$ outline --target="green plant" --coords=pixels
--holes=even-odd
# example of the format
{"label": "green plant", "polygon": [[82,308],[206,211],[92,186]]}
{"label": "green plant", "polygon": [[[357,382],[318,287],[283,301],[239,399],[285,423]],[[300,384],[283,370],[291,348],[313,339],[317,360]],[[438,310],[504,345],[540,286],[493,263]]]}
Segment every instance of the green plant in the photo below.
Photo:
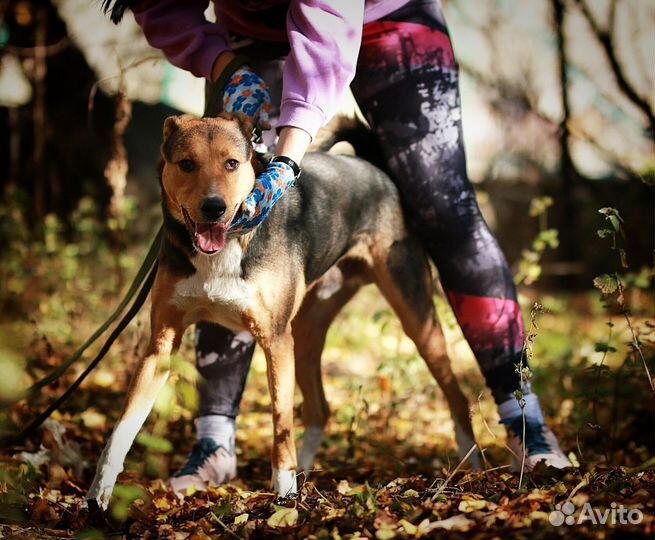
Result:
{"label": "green plant", "polygon": [[[598,236],[603,239],[609,238],[611,242],[610,249],[615,255],[613,272],[600,275],[593,279],[594,286],[600,290],[608,308],[613,301],[630,329],[632,353],[641,361],[652,392],[655,394],[655,387],[644,354],[640,340],[638,331],[632,322],[629,310],[626,301],[626,283],[618,268],[628,269],[627,255],[625,249],[621,245],[620,241],[625,239],[625,231],[623,227],[624,222],[617,209],[610,207],[600,208],[598,212],[604,216],[605,226],[597,230]],[[608,322],[608,341],[597,343],[597,350],[604,352],[603,362],[607,353],[617,350],[610,345],[612,328],[611,313]]]}
{"label": "green plant", "polygon": [[546,249],[556,249],[559,245],[559,237],[557,229],[548,228],[547,211],[554,203],[553,199],[548,196],[533,198],[530,205],[529,214],[531,217],[538,218],[539,231],[532,244],[531,249],[526,249],[522,250],[522,254],[515,280],[517,285],[522,284],[529,285],[533,284],[541,277],[542,271],[541,260]]}
{"label": "green plant", "polygon": [[520,361],[515,367],[516,371],[520,378],[520,388],[513,393],[518,402],[521,409],[522,421],[522,444],[523,452],[521,456],[521,464],[518,488],[520,491],[522,484],[525,467],[525,460],[527,452],[527,447],[525,439],[526,435],[525,401],[524,396],[529,391],[530,381],[532,377],[532,372],[529,365],[533,357],[533,349],[537,334],[537,315],[543,311],[543,307],[539,303],[535,303],[530,312],[530,326],[526,334]]}

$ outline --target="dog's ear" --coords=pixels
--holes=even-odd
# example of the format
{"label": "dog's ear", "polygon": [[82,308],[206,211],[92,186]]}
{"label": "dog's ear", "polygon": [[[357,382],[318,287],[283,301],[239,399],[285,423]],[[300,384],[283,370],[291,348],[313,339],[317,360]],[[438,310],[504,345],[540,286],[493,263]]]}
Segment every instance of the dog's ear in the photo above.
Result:
{"label": "dog's ear", "polygon": [[164,122],[164,141],[168,140],[168,139],[180,126],[184,117],[180,116],[169,116]]}
{"label": "dog's ear", "polygon": [[163,142],[160,148],[162,159],[170,160],[172,144],[171,139],[172,135],[178,130],[187,122],[195,118],[193,115],[181,115],[179,116],[171,116],[165,119],[163,129]]}
{"label": "dog's ear", "polygon": [[179,128],[182,120],[177,116],[171,116],[165,119],[163,129],[163,141],[160,147],[161,163],[163,169],[164,161],[170,161],[171,157],[171,137]]}
{"label": "dog's ear", "polygon": [[163,140],[165,141],[178,129],[186,122],[195,118],[193,115],[179,115],[177,116],[171,116],[165,119],[164,123],[163,132]]}
{"label": "dog's ear", "polygon": [[163,131],[163,140],[166,141],[171,135],[175,131],[179,128],[180,124],[180,117],[176,116],[171,116],[166,118],[164,122]]}
{"label": "dog's ear", "polygon": [[252,140],[254,125],[252,118],[248,115],[243,113],[221,113],[219,116],[226,119],[236,121],[241,132],[246,140],[250,143]]}

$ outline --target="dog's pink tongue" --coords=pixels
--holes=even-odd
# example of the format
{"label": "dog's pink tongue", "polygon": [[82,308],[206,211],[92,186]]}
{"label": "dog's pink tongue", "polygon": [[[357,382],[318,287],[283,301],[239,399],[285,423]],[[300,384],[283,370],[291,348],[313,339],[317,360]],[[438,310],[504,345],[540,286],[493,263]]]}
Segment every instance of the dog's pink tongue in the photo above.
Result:
{"label": "dog's pink tongue", "polygon": [[198,246],[202,251],[211,253],[222,250],[226,242],[227,224],[215,223],[197,223],[196,228],[197,242]]}

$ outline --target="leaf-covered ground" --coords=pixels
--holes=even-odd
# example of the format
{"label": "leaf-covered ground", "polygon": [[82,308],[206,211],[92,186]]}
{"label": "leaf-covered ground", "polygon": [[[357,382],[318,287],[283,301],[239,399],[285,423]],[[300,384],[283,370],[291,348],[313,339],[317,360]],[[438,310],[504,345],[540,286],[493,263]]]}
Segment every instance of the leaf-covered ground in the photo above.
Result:
{"label": "leaf-covered ground", "polygon": [[[296,501],[276,501],[268,486],[271,426],[264,360],[258,352],[252,367],[238,425],[239,479],[231,484],[177,499],[166,490],[166,477],[180,465],[193,443],[193,413],[196,403],[191,333],[174,363],[174,373],[128,458],[112,507],[113,524],[91,523],[83,502],[96,460],[119,412],[127,381],[146,338],[147,314],[140,315],[85,384],[39,432],[24,443],[0,449],[0,538],[168,538],[173,539],[238,538],[481,538],[652,538],[655,532],[655,482],[653,398],[643,368],[629,343],[631,334],[620,314],[611,314],[612,326],[595,293],[563,295],[526,291],[522,300],[527,312],[536,299],[545,307],[538,317],[533,364],[533,383],[552,427],[579,467],[564,474],[542,469],[527,475],[519,490],[519,475],[509,468],[510,458],[491,398],[448,309],[438,300],[456,371],[470,402],[476,435],[485,457],[485,469],[475,473],[463,468],[452,475],[459,463],[449,413],[439,390],[389,310],[374,290],[367,289],[341,314],[331,331],[324,357],[324,373],[332,414],[327,439],[318,457],[317,469],[301,479],[301,495]],[[0,354],[3,358],[0,395],[7,403],[15,389],[48,373],[88,335],[118,301],[114,291],[124,286],[144,248],[136,244],[118,257],[94,244],[92,230],[78,232],[74,242],[64,242],[56,229],[49,238],[52,245],[20,251],[18,242],[0,269],[4,284]],[[3,431],[22,425],[60,394],[82,369],[79,365],[55,385],[47,388],[32,402],[21,401],[7,409],[0,420]],[[606,525],[585,522],[552,526],[548,515],[567,501],[574,504],[576,521],[586,502],[599,513],[629,509],[643,513],[640,524],[619,524],[617,514],[607,514]],[[653,372],[653,323],[644,317],[653,311],[652,300],[635,289],[628,299],[643,350]]]}

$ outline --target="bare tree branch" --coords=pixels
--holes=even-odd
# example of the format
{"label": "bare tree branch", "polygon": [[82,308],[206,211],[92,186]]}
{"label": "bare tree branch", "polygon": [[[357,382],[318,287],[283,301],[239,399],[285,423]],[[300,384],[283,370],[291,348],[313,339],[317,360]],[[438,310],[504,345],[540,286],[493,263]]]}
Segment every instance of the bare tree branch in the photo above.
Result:
{"label": "bare tree branch", "polygon": [[655,138],[655,111],[649,102],[636,91],[634,87],[628,80],[613,47],[613,37],[615,28],[616,10],[616,0],[611,1],[609,10],[608,25],[607,29],[602,29],[591,13],[587,5],[584,0],[574,0],[588,22],[596,38],[601,45],[617,82],[618,87],[625,96],[627,98],[646,115],[649,125],[650,138]]}

